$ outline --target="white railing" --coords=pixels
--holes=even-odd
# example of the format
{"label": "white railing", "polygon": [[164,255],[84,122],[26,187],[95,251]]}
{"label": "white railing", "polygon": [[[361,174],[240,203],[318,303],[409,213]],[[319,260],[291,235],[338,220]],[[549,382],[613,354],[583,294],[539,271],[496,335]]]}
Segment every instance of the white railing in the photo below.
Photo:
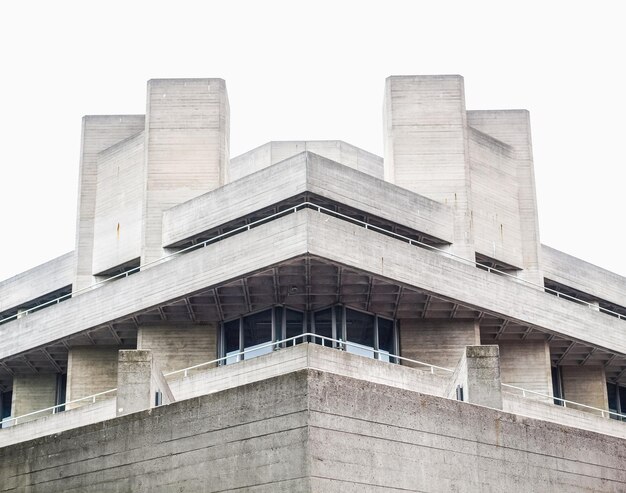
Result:
{"label": "white railing", "polygon": [[13,315],[0,319],[0,324],[13,320],[50,305],[56,304],[78,294],[89,291],[98,286],[135,273],[144,268],[164,262],[172,258],[196,249],[206,247],[213,243],[250,229],[264,223],[269,222],[285,215],[293,213],[304,208],[310,208],[320,213],[324,213],[363,227],[395,238],[416,246],[422,247],[445,255],[465,263],[499,275],[507,277],[544,292],[549,292],[560,298],[564,298],[577,303],[586,305],[595,310],[626,320],[626,316],[614,311],[601,307],[589,302],[516,276],[507,272],[483,265],[475,261],[425,243],[348,216],[311,202],[307,201],[292,207],[221,234],[199,243],[195,244],[106,279],[95,283],[87,287],[76,290],[57,298],[19,312]]}
{"label": "white railing", "polygon": [[[551,401],[559,401],[564,408],[574,406],[578,408],[583,408],[592,411],[599,412],[603,418],[605,417],[609,418],[613,416],[619,420],[626,420],[626,414],[622,414],[612,411],[591,406],[560,398],[546,394],[526,389],[509,384],[501,383],[502,387],[518,390],[524,398],[531,398],[528,396],[536,396],[547,399]],[[515,395],[521,395],[516,393],[515,393]]]}
{"label": "white railing", "polygon": [[[235,362],[245,361],[245,354],[257,352],[262,349],[271,348],[275,350],[297,345],[299,340],[306,343],[310,340],[319,340],[324,347],[331,347],[335,349],[342,350],[353,347],[363,351],[363,345],[327,337],[312,333],[304,333],[293,337],[273,342],[262,344],[255,347],[185,368],[166,373],[164,377],[171,377],[177,375],[187,378],[191,371],[213,365],[224,363],[235,358]],[[559,398],[508,384],[502,383],[502,387],[519,391],[524,398],[531,398],[528,396],[538,396],[552,401],[557,400],[563,403],[563,407],[574,406],[600,412],[602,417],[613,417],[626,421],[626,415]],[[55,413],[65,406],[81,402],[85,404],[96,402],[97,397],[116,392],[118,388],[114,388],[88,396],[15,417],[6,418],[0,422],[0,426],[11,423],[15,426],[21,420],[42,413]],[[454,373],[454,370],[378,350],[371,348],[367,348],[368,352],[378,355],[390,360],[391,364],[400,361],[427,368],[430,373],[434,375],[436,370],[448,373]]]}
{"label": "white railing", "polygon": [[98,397],[115,392],[118,388],[114,388],[84,397],[53,406],[38,410],[15,417],[10,417],[6,418],[0,422],[0,427],[4,428],[4,426],[10,424],[17,425],[19,421],[42,413],[55,414],[63,411],[63,408],[69,405],[79,403],[83,403],[82,405],[95,403]]}
{"label": "white railing", "polygon": [[[189,373],[193,370],[224,362],[235,358],[236,362],[245,360],[245,355],[267,348],[278,349],[297,345],[296,341],[300,339],[304,342],[308,342],[308,338],[322,341],[323,346],[325,342],[331,343],[332,347],[343,350],[348,347],[363,348],[363,346],[338,339],[334,339],[312,333],[304,333],[293,337],[256,346],[252,349],[243,350],[225,357],[215,359],[185,368],[164,374],[165,377],[169,377],[182,374],[183,379],[188,377]],[[6,418],[0,422],[1,427],[8,424],[16,425],[18,422],[35,415],[44,413],[53,414],[57,412],[62,408],[71,404],[81,403],[86,404],[95,403],[97,398],[106,394],[110,394],[117,391],[117,387],[85,397],[35,411],[15,417],[10,417]],[[390,354],[386,352],[367,348],[368,352],[385,356],[393,360],[404,361],[428,368],[431,374],[434,374],[436,370],[447,372],[452,372],[453,370],[448,369],[416,360]]]}

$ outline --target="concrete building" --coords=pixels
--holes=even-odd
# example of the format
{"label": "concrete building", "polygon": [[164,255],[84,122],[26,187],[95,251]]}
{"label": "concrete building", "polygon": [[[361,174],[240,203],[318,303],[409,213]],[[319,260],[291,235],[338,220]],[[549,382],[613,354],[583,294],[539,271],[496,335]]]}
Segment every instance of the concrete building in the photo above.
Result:
{"label": "concrete building", "polygon": [[525,110],[466,110],[462,76],[390,76],[384,90],[384,159],[342,141],[271,142],[232,159],[229,155],[229,102],[222,79],[149,80],[145,115],[87,116],[83,119],[75,251],[0,283],[0,492],[200,491],[307,492],[458,491],[626,491],[626,279],[540,243],[529,115]]}

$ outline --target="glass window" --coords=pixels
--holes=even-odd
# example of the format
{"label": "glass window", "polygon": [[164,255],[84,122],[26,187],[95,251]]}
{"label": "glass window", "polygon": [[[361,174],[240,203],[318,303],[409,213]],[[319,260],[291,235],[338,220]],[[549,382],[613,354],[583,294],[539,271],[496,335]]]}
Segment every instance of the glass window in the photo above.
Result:
{"label": "glass window", "polygon": [[[394,354],[394,322],[391,320],[378,317],[377,319],[378,327],[378,343],[379,351],[378,356],[380,360],[390,362],[390,358],[389,356]],[[396,362],[392,358],[391,362]]]}
{"label": "glass window", "polygon": [[[620,414],[626,415],[626,387],[622,386],[618,386],[618,394],[620,406]],[[626,421],[626,417],[621,420]]]}
{"label": "glass window", "polygon": [[346,312],[346,340],[352,344],[346,346],[346,350],[351,353],[372,358],[374,358],[374,316],[369,314],[347,309]]}
{"label": "glass window", "polygon": [[225,364],[230,364],[239,361],[240,359],[237,355],[240,351],[240,318],[229,322],[224,322],[224,356],[227,357]]}
{"label": "glass window", "polygon": [[[323,336],[331,339],[333,338],[332,321],[332,309],[328,308],[314,313],[315,329],[315,334]],[[315,342],[322,345],[327,346],[332,346],[332,341],[315,338]]]}
{"label": "glass window", "polygon": [[[611,383],[607,383],[608,407],[611,412],[619,413],[618,393],[618,389],[617,385]],[[617,419],[617,416],[613,415],[610,415],[611,418]]]}
{"label": "glass window", "polygon": [[244,350],[248,351],[243,358],[249,359],[273,352],[272,351],[272,346],[260,347],[272,341],[272,309],[247,316],[243,318],[243,328]]}
{"label": "glass window", "polygon": [[[286,338],[291,338],[303,333],[304,313],[288,309],[285,310],[286,314]],[[295,339],[295,343],[298,344],[304,342],[303,338]],[[294,343],[290,341],[287,345],[289,346]]]}

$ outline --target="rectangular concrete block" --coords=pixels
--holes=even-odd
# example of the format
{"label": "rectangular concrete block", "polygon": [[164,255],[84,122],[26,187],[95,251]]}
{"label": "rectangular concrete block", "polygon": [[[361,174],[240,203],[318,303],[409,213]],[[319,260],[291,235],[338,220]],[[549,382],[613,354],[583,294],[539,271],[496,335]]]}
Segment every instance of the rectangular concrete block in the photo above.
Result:
{"label": "rectangular concrete block", "polygon": [[[36,411],[38,411],[56,405],[57,387],[57,374],[33,374],[31,375],[19,375],[14,377],[11,410],[11,416],[15,418]],[[47,411],[44,413],[40,413],[21,419],[16,423],[14,421],[10,424],[17,424],[41,418],[52,413],[52,411]]]}
{"label": "rectangular concrete block", "polygon": [[451,379],[447,393],[448,398],[455,399],[495,409],[502,409],[503,404],[500,371],[499,349],[497,345],[480,345],[466,347]]}
{"label": "rectangular concrete block", "polygon": [[[79,399],[116,388],[117,381],[117,370],[118,348],[109,346],[78,346],[70,348],[68,359],[67,386],[66,396],[68,401]],[[68,409],[78,407],[92,400],[67,405]],[[96,401],[107,399],[115,394],[111,393],[97,397]]]}

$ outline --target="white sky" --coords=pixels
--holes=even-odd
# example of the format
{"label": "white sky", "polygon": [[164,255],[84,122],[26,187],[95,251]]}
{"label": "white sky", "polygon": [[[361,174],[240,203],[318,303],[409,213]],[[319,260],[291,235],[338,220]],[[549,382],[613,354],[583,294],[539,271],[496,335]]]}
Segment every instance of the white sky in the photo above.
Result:
{"label": "white sky", "polygon": [[73,249],[81,119],[84,114],[145,113],[145,82],[152,77],[220,77],[226,79],[231,108],[231,157],[270,140],[299,139],[341,139],[382,156],[382,103],[384,80],[388,75],[457,73],[465,77],[467,109],[530,109],[542,242],[626,276],[624,209],[626,168],[624,145],[626,133],[625,29],[618,2],[505,2],[387,1],[237,2],[46,1],[25,1],[0,4],[0,100],[0,279],[4,279]]}

